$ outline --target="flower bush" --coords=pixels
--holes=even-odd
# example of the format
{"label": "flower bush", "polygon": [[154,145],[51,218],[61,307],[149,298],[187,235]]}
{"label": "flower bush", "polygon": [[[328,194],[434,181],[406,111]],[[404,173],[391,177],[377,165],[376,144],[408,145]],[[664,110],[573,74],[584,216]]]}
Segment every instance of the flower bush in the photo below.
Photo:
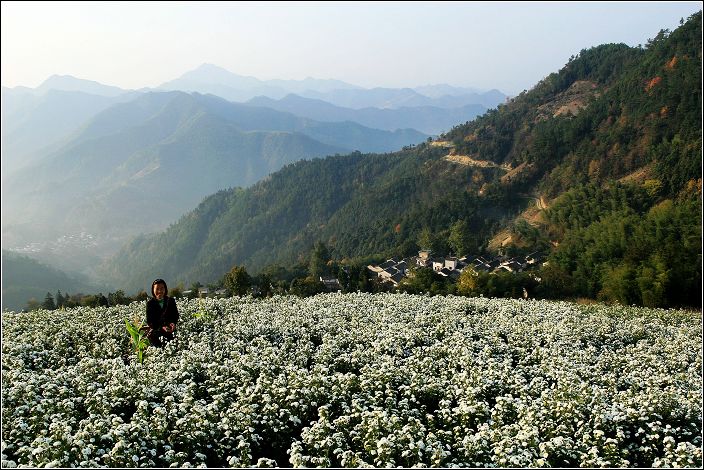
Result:
{"label": "flower bush", "polygon": [[148,347],[140,364],[125,332],[124,319],[144,315],[144,301],[124,306],[2,314],[2,467],[219,467],[324,466],[485,467],[702,467],[702,327],[699,315],[683,311],[611,306],[585,306],[556,302],[380,294],[327,294],[303,299],[294,297],[179,300],[181,319],[176,339],[161,349]]}

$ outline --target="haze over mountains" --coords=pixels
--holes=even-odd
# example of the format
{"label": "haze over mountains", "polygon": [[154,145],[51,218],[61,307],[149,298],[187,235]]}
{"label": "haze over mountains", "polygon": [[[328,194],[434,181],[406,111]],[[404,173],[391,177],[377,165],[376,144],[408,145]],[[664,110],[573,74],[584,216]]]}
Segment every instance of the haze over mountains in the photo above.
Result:
{"label": "haze over mountains", "polygon": [[446,85],[422,86],[417,89],[405,88],[401,89],[379,88],[366,89],[337,80],[324,80],[309,78],[302,80],[272,80],[264,81],[251,77],[241,76],[210,64],[204,64],[194,70],[186,73],[177,79],[159,85],[158,90],[176,90],[215,94],[231,101],[246,101],[259,96],[264,96],[274,99],[280,99],[290,94],[297,94],[304,97],[322,100],[337,106],[359,109],[368,107],[385,108],[432,106],[444,108],[461,107],[470,104],[480,104],[489,109],[505,101],[506,95],[497,90],[483,92],[470,88],[453,87]]}
{"label": "haze over mountains", "polygon": [[[390,152],[425,141],[429,137],[471,119],[506,99],[499,91],[485,93],[443,85],[424,87],[428,96],[409,89],[366,89],[335,80],[263,80],[241,76],[207,64],[155,89],[127,90],[69,76],[52,76],[36,89],[22,87],[2,88],[2,163],[3,247],[23,252],[51,265],[92,275],[95,261],[114,253],[129,236],[163,229],[215,191],[252,184],[285,165],[298,160],[352,152]],[[92,246],[65,245],[55,250],[56,239],[82,233],[95,237]],[[357,103],[358,110],[339,106],[340,102]]]}
{"label": "haze over mountains", "polygon": [[115,104],[133,99],[135,93],[123,93],[117,96],[107,96],[92,94],[77,90],[49,89],[42,93],[24,92],[14,93],[2,88],[2,135],[2,173],[13,171],[34,161],[49,152],[52,146],[70,138],[69,136],[88,120],[101,111]]}
{"label": "haze over mountains", "polygon": [[[67,144],[37,162],[15,172],[5,182],[6,220],[26,226],[41,226],[45,232],[64,233],[71,228],[118,237],[162,228],[213,191],[234,186],[248,186],[288,163],[304,158],[319,157],[356,150],[384,152],[426,139],[427,135],[411,130],[385,131],[366,128],[354,123],[322,123],[269,109],[236,104],[210,95],[188,94],[181,92],[149,92],[132,101],[114,106],[101,112],[83,126]],[[151,201],[162,201],[159,211],[149,210]]]}
{"label": "haze over mountains", "polygon": [[291,94],[277,100],[262,96],[246,101],[249,105],[260,106],[287,112],[321,121],[336,121],[347,120],[359,123],[369,127],[390,130],[401,128],[412,128],[428,134],[437,135],[449,129],[456,124],[468,121],[485,112],[487,108],[481,104],[470,104],[454,108],[442,108],[431,106],[388,108],[369,107],[358,109],[340,107],[320,99],[306,98],[295,94]]}

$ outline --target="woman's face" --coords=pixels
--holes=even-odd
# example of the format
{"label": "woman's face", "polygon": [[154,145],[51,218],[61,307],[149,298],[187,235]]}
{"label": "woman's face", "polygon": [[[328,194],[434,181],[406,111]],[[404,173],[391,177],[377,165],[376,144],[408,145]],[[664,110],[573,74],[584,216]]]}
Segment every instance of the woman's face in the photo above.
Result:
{"label": "woman's face", "polygon": [[161,300],[164,298],[166,291],[164,284],[159,283],[154,286],[154,294],[157,299],[157,300]]}

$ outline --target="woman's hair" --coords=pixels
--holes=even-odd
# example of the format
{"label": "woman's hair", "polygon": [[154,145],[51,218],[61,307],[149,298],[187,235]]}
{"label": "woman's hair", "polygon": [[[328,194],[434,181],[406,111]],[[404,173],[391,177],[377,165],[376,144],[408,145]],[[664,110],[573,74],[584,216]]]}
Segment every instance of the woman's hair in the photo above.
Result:
{"label": "woman's hair", "polygon": [[157,284],[163,284],[165,291],[165,295],[169,294],[168,293],[168,288],[166,282],[162,279],[158,278],[160,279],[153,280],[151,288],[152,296],[155,297],[154,288]]}

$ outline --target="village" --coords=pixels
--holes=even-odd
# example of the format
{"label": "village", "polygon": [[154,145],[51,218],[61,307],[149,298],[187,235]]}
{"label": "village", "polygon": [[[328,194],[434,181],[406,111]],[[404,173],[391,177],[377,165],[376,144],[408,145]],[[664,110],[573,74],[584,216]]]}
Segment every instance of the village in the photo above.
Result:
{"label": "village", "polygon": [[441,257],[433,256],[433,252],[429,250],[421,250],[417,257],[406,258],[399,261],[393,257],[380,265],[372,265],[366,266],[369,272],[376,274],[379,282],[391,284],[396,288],[403,279],[412,275],[411,268],[431,268],[437,273],[455,282],[465,270],[470,270],[474,276],[483,273],[494,273],[505,272],[516,273],[538,268],[544,263],[544,255],[539,252],[534,252],[524,256],[509,257],[505,256],[498,256],[490,259],[482,256],[472,256],[459,258],[452,256]]}
{"label": "village", "polygon": [[[477,276],[481,274],[518,273],[537,270],[547,263],[545,255],[538,251],[522,256],[510,257],[502,254],[492,257],[483,255],[457,257],[452,255],[444,256],[437,256],[430,250],[420,250],[417,256],[402,258],[391,258],[378,265],[374,264],[367,265],[364,269],[367,279],[381,287],[385,292],[398,288],[404,279],[411,279],[417,269],[431,269],[436,274],[445,278],[452,283],[456,283],[460,277],[462,273],[469,271],[472,275]],[[226,288],[211,286],[198,286],[197,289],[185,290],[181,294],[188,297],[228,297],[229,293]],[[312,283],[318,282],[323,285],[314,291],[321,292],[337,292],[345,290],[343,284],[338,277],[321,275]],[[261,294],[261,286],[253,285],[249,288],[254,296]],[[349,275],[349,268],[343,267],[344,271]],[[540,278],[534,277],[536,281],[540,282]]]}

